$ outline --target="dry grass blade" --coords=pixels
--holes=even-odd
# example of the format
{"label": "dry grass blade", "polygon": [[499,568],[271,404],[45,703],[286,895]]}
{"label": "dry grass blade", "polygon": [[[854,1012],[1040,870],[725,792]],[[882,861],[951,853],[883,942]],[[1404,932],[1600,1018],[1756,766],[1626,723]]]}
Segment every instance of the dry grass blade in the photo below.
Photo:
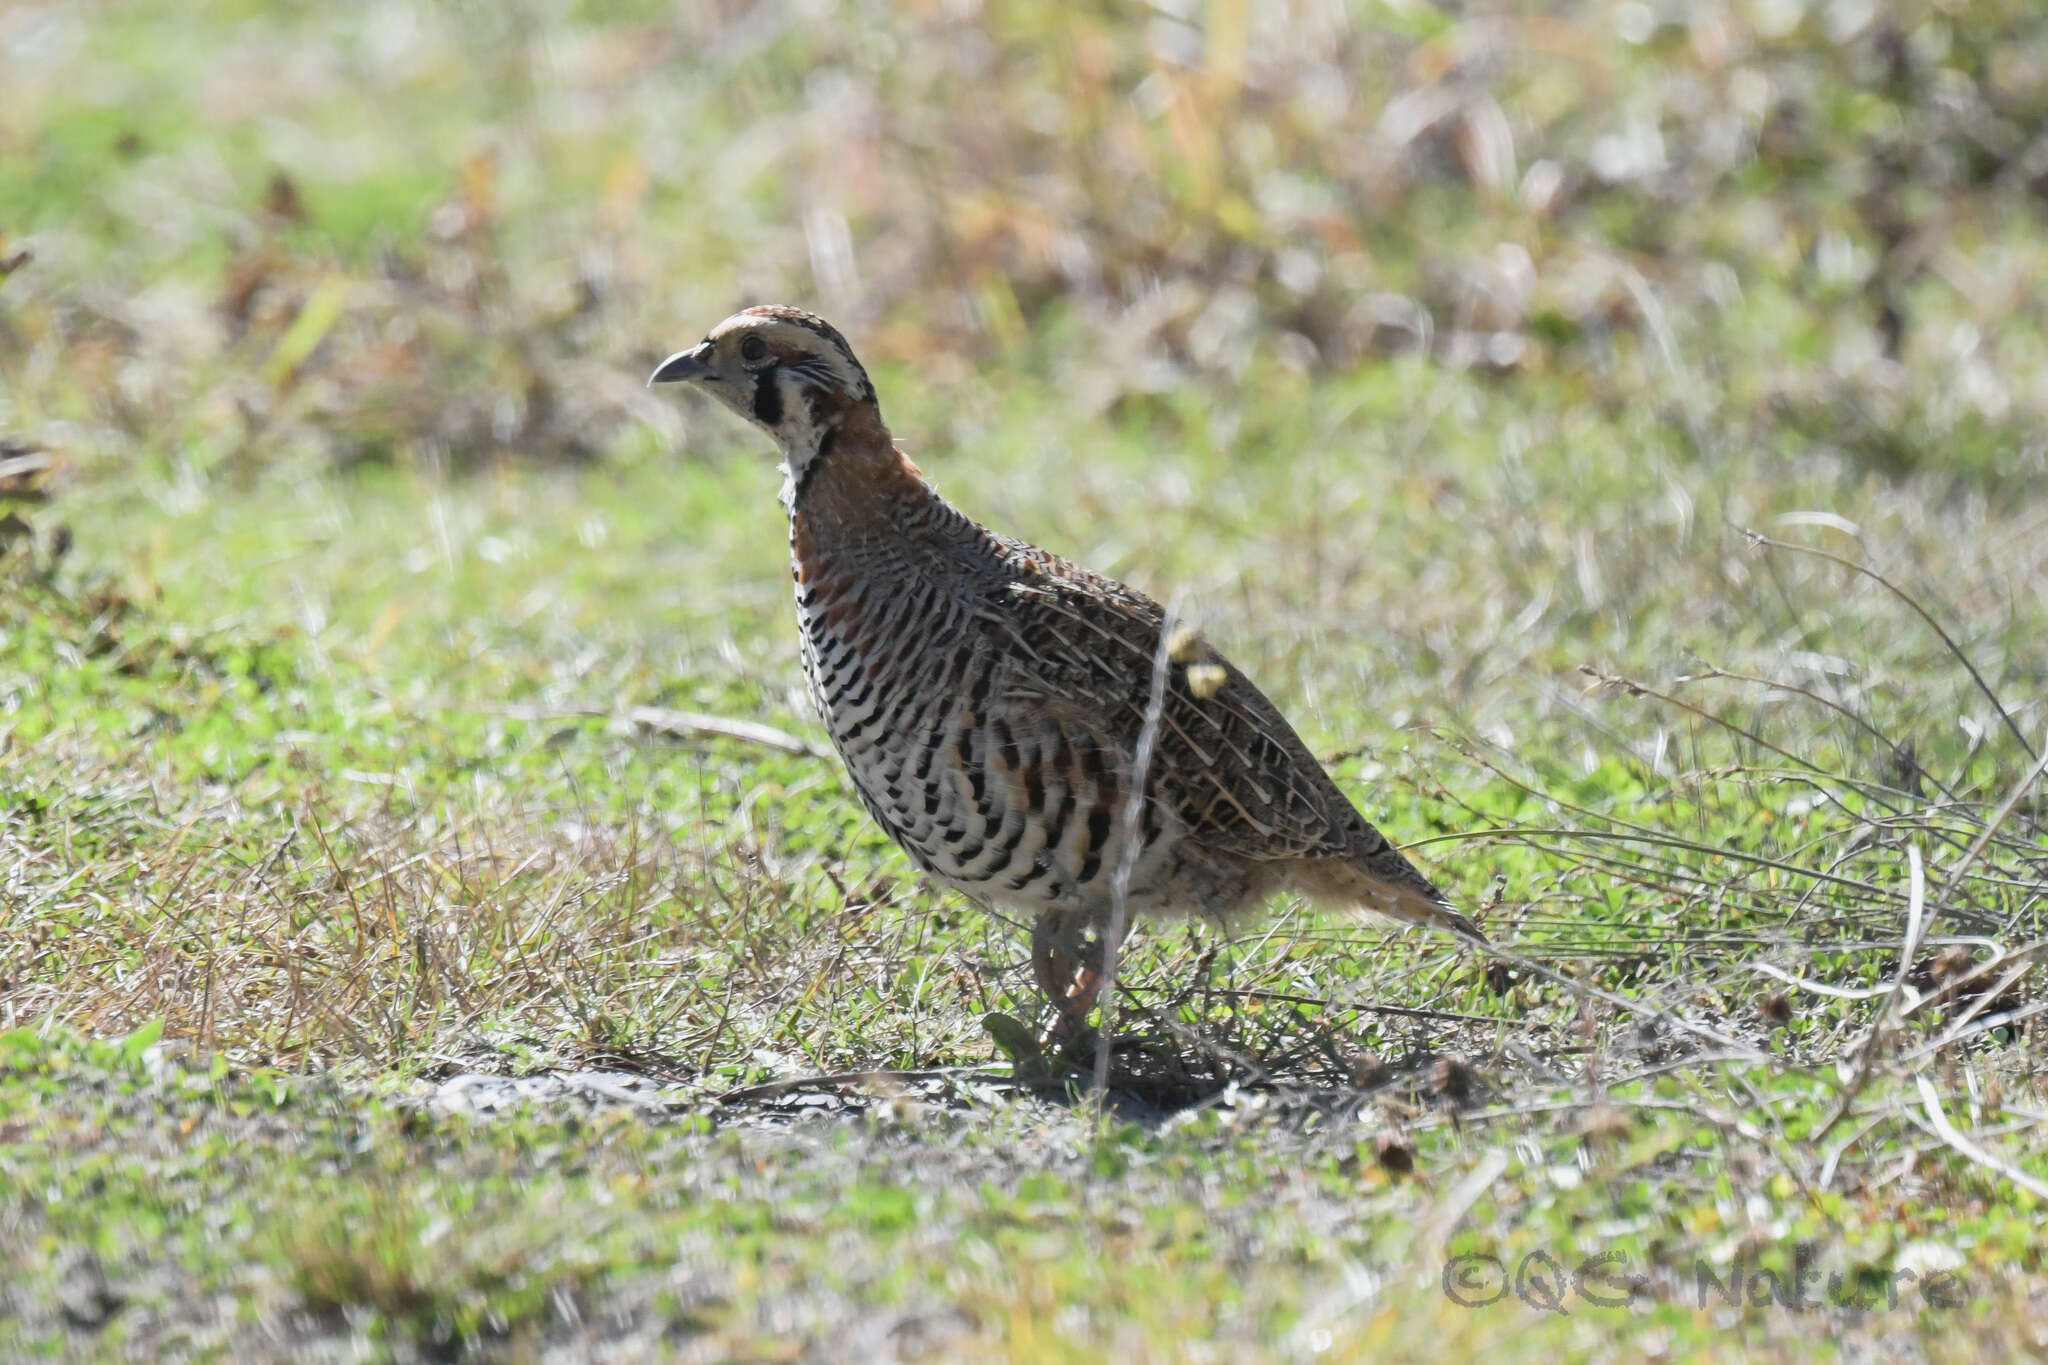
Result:
{"label": "dry grass blade", "polygon": [[716,736],[737,739],[794,754],[817,757],[824,756],[824,751],[799,737],[781,729],[758,722],[652,706],[634,706],[623,713],[630,722],[647,729],[682,737]]}
{"label": "dry grass blade", "polygon": [[1180,599],[1176,595],[1165,607],[1153,658],[1145,711],[1132,759],[1127,798],[1119,814],[1121,846],[1112,874],[1110,915],[1103,942],[1103,1024],[1095,1058],[1093,1092],[1098,1103],[1098,1125],[1107,1123],[1108,1078],[1113,1044],[1115,986],[1125,928],[1129,886],[1142,848],[1141,834],[1150,770],[1164,713],[1166,690],[1171,672],[1173,641],[1178,628]]}
{"label": "dry grass blade", "polygon": [[1955,866],[1947,874],[1947,880],[1952,884],[1960,882],[2011,816],[2024,796],[2048,773],[2048,754],[2043,754],[2024,777],[2018,781]]}
{"label": "dry grass blade", "polygon": [[797,755],[821,757],[826,755],[819,747],[788,731],[757,721],[647,705],[637,705],[616,710],[593,706],[556,706],[507,704],[487,709],[487,713],[521,720],[590,719],[622,719],[640,728],[681,738],[717,737],[734,739]]}
{"label": "dry grass blade", "polygon": [[1922,1112],[1931,1128],[1946,1144],[1980,1166],[1992,1171],[2042,1201],[2048,1202],[2048,1183],[2035,1178],[1997,1155],[1988,1151],[1956,1128],[1947,1116],[1939,1097],[1928,1078],[1923,1075],[1914,1078],[1922,1103]]}
{"label": "dry grass blade", "polygon": [[1441,1263],[1443,1247],[1473,1206],[1507,1170],[1509,1160],[1506,1151],[1495,1148],[1484,1152],[1472,1169],[1466,1172],[1446,1194],[1432,1205],[1422,1220],[1417,1239],[1423,1253],[1418,1259],[1422,1267],[1433,1267]]}
{"label": "dry grass blade", "polygon": [[1969,675],[2029,760],[2037,759],[2036,752],[1995,692],[1968,656],[1936,618],[1912,596],[1870,567],[1818,548],[1779,540],[1744,527],[1741,533],[1755,545],[1815,557],[1840,566],[1876,583],[1913,611],[1940,639],[1944,646]]}
{"label": "dry grass blade", "polygon": [[1816,1139],[1825,1137],[1847,1112],[1870,1078],[1885,1031],[1893,1023],[1900,997],[1905,991],[1924,928],[1925,876],[1921,853],[1917,845],[1908,845],[1909,873],[1908,918],[1898,957],[1897,971],[1878,1014],[1855,1053],[1852,1072],[1833,1111],[1814,1134]]}

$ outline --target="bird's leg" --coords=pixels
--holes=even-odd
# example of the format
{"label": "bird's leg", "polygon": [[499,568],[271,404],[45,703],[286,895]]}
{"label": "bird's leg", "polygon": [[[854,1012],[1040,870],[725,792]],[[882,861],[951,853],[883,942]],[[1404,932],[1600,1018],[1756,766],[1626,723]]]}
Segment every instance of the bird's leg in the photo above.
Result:
{"label": "bird's leg", "polygon": [[1082,1033],[1088,1015],[1096,1002],[1104,982],[1103,972],[1092,966],[1084,966],[1079,970],[1071,989],[1059,1003],[1057,1014],[1041,1042],[1041,1046],[1049,1050],[1063,1049]]}
{"label": "bird's leg", "polygon": [[1034,923],[1031,943],[1033,968],[1038,986],[1048,999],[1063,999],[1072,987],[1079,962],[1073,954],[1075,946],[1066,912],[1050,908],[1040,912]]}
{"label": "bird's leg", "polygon": [[1040,1043],[1046,1049],[1062,1048],[1078,1036],[1105,983],[1103,965],[1116,948],[1105,939],[1083,949],[1075,940],[1077,925],[1069,913],[1055,910],[1041,912],[1034,924],[1032,951],[1034,968],[1040,988],[1057,1007],[1056,1016]]}

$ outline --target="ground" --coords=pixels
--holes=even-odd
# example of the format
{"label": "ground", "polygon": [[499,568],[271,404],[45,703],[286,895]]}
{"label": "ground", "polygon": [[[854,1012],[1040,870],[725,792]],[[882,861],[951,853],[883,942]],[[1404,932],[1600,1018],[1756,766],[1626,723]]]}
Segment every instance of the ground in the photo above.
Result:
{"label": "ground", "polygon": [[[17,4],[0,21],[0,918],[0,1354],[81,1358],[1984,1359],[2048,1349],[2048,1109],[2040,1073],[2048,672],[2048,26],[2028,4],[1475,6],[580,5],[281,7]],[[802,696],[772,453],[756,432],[642,379],[735,306],[767,299],[825,311],[867,360],[895,431],[931,478],[974,515],[1174,601],[1281,704],[1356,801],[1487,927],[1500,952],[1281,904],[1248,932],[1148,924],[1093,1041],[1057,1058],[1019,1044],[1041,1021],[1020,931],[922,883],[862,813]]]}

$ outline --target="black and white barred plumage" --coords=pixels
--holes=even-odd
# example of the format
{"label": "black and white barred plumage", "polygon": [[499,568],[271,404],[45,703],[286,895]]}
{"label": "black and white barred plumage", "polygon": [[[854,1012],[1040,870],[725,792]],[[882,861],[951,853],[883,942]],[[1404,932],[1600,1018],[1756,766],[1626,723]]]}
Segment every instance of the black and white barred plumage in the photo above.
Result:
{"label": "black and white barred plumage", "polygon": [[[1112,874],[1125,850],[1125,814],[1165,619],[1149,597],[1033,546],[986,530],[938,495],[893,444],[866,373],[837,329],[800,309],[760,306],[735,315],[657,369],[655,380],[693,380],[774,437],[782,456],[803,664],[809,690],[864,805],[924,871],[982,901],[1037,913],[1040,980],[1053,984],[1045,943],[1109,918]],[[1172,644],[1154,756],[1145,770],[1126,905],[1133,912],[1186,911],[1225,921],[1286,888],[1479,937],[1478,931],[1346,799],[1269,700],[1228,662],[1193,638]]]}

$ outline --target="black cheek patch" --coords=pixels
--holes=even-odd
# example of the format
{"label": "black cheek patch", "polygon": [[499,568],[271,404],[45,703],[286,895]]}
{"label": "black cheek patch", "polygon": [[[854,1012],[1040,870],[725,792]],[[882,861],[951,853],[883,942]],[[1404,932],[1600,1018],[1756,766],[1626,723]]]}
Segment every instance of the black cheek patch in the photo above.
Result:
{"label": "black cheek patch", "polygon": [[784,414],[783,401],[776,379],[777,367],[771,365],[757,374],[753,404],[753,413],[757,420],[771,428],[780,424]]}

